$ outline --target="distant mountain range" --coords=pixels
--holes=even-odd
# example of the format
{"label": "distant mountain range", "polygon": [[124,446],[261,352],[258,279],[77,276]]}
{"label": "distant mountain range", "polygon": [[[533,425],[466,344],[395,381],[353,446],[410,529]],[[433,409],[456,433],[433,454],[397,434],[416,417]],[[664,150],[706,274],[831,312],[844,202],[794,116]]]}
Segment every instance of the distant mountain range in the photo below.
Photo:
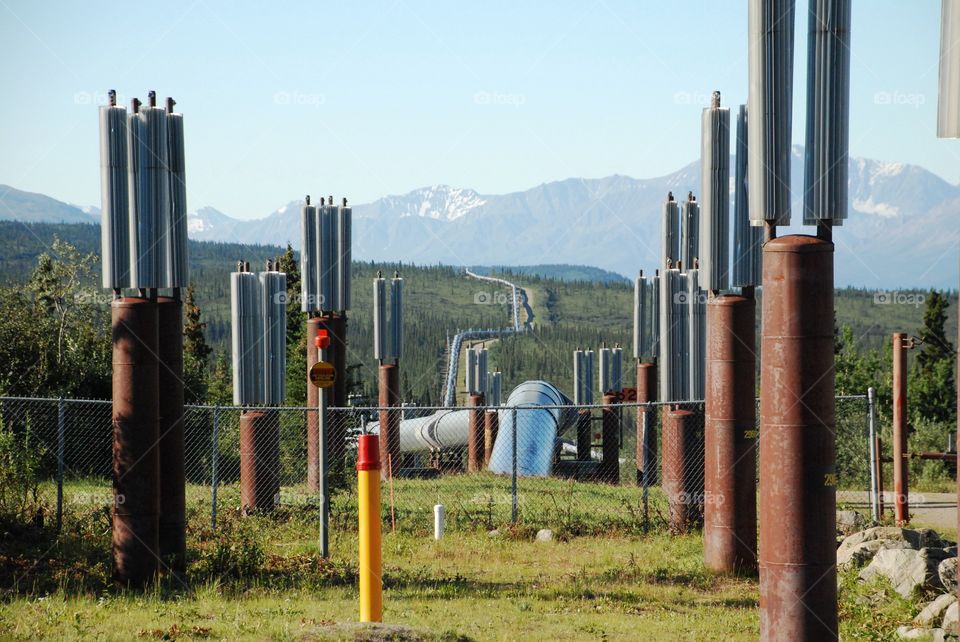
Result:
{"label": "distant mountain range", "polygon": [[[360,260],[396,260],[424,264],[529,266],[539,264],[561,264],[593,266],[627,276],[654,268],[659,244],[660,207],[668,191],[683,199],[688,191],[699,192],[699,161],[658,178],[638,179],[618,175],[595,179],[572,178],[545,184],[520,192],[492,196],[442,185],[417,189],[403,195],[386,196],[370,203],[354,205],[354,258]],[[851,157],[849,219],[835,232],[837,284],[882,289],[909,287],[957,288],[960,241],[960,185],[951,185],[920,166]],[[300,201],[291,201],[262,219],[240,220],[207,206],[190,213],[189,232],[192,239],[300,246]],[[81,209],[43,196],[0,186],[0,219],[53,222],[95,222],[98,208]],[[802,148],[795,147],[793,169],[794,194],[802,194]],[[799,220],[799,203],[795,203],[794,220]],[[811,232],[797,225],[788,231]]]}

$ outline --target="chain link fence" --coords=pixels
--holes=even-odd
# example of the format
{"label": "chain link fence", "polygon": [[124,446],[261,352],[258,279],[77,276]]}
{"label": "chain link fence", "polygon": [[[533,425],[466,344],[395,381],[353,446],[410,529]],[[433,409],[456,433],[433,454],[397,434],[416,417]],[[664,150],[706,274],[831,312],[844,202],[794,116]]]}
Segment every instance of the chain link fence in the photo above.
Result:
{"label": "chain link fence", "polygon": [[[320,511],[319,458],[325,450],[331,531],[356,529],[356,437],[366,431],[377,432],[381,414],[395,413],[400,425],[399,454],[384,462],[383,513],[386,527],[413,533],[433,533],[435,504],[444,505],[446,530],[551,529],[570,535],[644,532],[697,526],[703,518],[704,423],[702,402],[679,404],[623,404],[614,406],[490,408],[454,408],[332,408],[326,413],[326,446],[320,446],[320,418],[316,409],[187,406],[184,419],[186,492],[189,513],[216,529],[218,512],[239,510],[281,515],[294,511]],[[110,401],[22,398],[0,398],[0,419],[4,430],[41,472],[40,499],[60,525],[64,507],[109,508],[112,500],[112,410]],[[866,395],[836,398],[838,504],[868,510],[871,473],[868,427],[870,407]],[[682,425],[666,421],[668,410],[684,410]]]}

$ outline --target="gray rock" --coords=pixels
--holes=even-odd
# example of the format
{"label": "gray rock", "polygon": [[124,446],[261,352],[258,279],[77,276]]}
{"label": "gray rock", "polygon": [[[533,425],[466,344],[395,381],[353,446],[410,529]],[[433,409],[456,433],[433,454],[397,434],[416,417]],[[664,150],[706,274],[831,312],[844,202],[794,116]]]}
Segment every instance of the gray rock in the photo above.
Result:
{"label": "gray rock", "polygon": [[496,529],[495,529],[488,531],[488,537],[493,538],[499,537],[500,535],[500,531]]}
{"label": "gray rock", "polygon": [[946,635],[943,629],[939,628],[912,628],[905,625],[898,627],[897,632],[898,636],[902,639],[909,640],[922,640],[928,642],[944,642],[946,639]]}
{"label": "gray rock", "polygon": [[911,549],[882,549],[878,551],[869,565],[860,572],[859,578],[864,581],[872,581],[879,577],[887,578],[895,590],[905,598],[909,598],[917,590],[931,589],[935,590],[943,588],[936,570],[942,558],[943,550],[926,548],[918,551]]}
{"label": "gray rock", "polygon": [[960,606],[956,601],[946,609],[941,625],[941,628],[948,633],[956,635],[958,632],[958,621],[960,621]]}
{"label": "gray rock", "polygon": [[948,593],[939,596],[924,607],[918,615],[914,618],[913,622],[916,626],[923,627],[930,627],[940,622],[944,613],[950,605],[957,601],[957,596]]}
{"label": "gray rock", "polygon": [[931,529],[905,529],[897,527],[889,527],[879,526],[855,533],[845,538],[838,548],[838,559],[849,554],[848,550],[866,541],[879,540],[888,540],[905,542],[915,549],[947,546],[951,544],[942,540],[936,532]]}
{"label": "gray rock", "polygon": [[861,530],[865,523],[865,519],[859,512],[851,510],[836,511],[836,527],[839,532],[845,535],[849,535]]}
{"label": "gray rock", "polygon": [[939,563],[938,570],[938,575],[945,589],[950,593],[957,593],[958,581],[957,575],[958,563],[958,557],[953,557],[948,557]]}
{"label": "gray rock", "polygon": [[895,540],[870,540],[858,544],[852,547],[841,547],[838,551],[837,563],[839,568],[844,569],[855,568],[859,568],[870,562],[878,551],[884,549],[907,549],[912,548],[908,542]]}
{"label": "gray rock", "polygon": [[546,542],[554,540],[553,531],[549,529],[542,529],[537,532],[536,537],[536,541]]}

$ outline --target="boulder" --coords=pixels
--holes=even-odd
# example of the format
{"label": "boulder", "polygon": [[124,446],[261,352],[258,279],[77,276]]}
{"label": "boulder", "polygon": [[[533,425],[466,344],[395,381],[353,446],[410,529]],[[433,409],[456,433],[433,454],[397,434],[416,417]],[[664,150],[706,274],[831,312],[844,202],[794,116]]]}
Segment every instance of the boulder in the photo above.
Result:
{"label": "boulder", "polygon": [[548,529],[542,529],[537,532],[536,537],[536,541],[545,542],[552,541],[554,538],[552,530]]}
{"label": "boulder", "polygon": [[908,626],[900,626],[897,630],[898,637],[905,640],[922,640],[926,642],[944,642],[947,638],[944,630],[940,628],[912,628]]}
{"label": "boulder", "polygon": [[863,515],[856,511],[850,510],[836,511],[836,528],[842,535],[849,535],[861,530],[865,522]]}
{"label": "boulder", "polygon": [[942,589],[937,569],[945,554],[941,549],[924,548],[920,550],[906,549],[882,549],[878,551],[869,565],[860,572],[859,578],[864,581],[872,581],[879,577],[888,578],[895,591],[905,598],[909,598],[916,590],[933,589]]}
{"label": "boulder", "polygon": [[937,533],[931,529],[908,529],[893,527],[878,526],[855,533],[845,538],[838,548],[838,559],[842,556],[847,555],[848,550],[864,542],[875,540],[886,540],[906,542],[910,547],[918,550],[922,548],[950,546],[951,542],[943,541]]}
{"label": "boulder", "polygon": [[956,594],[958,585],[957,573],[958,563],[958,557],[949,557],[940,562],[938,569],[938,575],[944,588],[950,593]]}
{"label": "boulder", "polygon": [[907,549],[911,548],[910,544],[904,541],[890,540],[878,540],[880,539],[862,542],[852,547],[841,547],[838,551],[837,564],[840,569],[859,568],[870,562],[878,551],[884,549]]}
{"label": "boulder", "polygon": [[957,601],[957,596],[948,593],[939,596],[925,606],[917,616],[913,620],[914,625],[921,627],[929,627],[933,626],[941,621],[942,617],[949,606]]}
{"label": "boulder", "polygon": [[960,606],[956,601],[946,609],[941,625],[941,628],[948,633],[956,635],[958,632],[958,621],[960,621]]}

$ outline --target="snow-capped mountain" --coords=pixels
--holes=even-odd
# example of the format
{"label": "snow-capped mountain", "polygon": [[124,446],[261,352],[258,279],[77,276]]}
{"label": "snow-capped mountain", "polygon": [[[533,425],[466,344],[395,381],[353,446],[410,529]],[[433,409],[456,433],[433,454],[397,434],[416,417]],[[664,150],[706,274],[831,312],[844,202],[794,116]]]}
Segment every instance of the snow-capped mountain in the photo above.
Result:
{"label": "snow-capped mountain", "polygon": [[[630,276],[640,269],[653,270],[658,253],[661,204],[669,190],[680,200],[689,191],[699,194],[700,174],[698,161],[657,178],[639,179],[618,175],[595,179],[573,178],[547,183],[520,192],[492,195],[440,185],[384,197],[370,203],[354,205],[354,259],[397,260],[424,264],[489,265],[573,264],[594,266]],[[960,185],[952,185],[919,166],[851,157],[849,176],[849,217],[835,233],[837,284],[883,289],[911,286],[956,288],[960,245]],[[300,201],[291,201],[262,219],[240,220],[207,206],[189,214],[189,232],[192,239],[300,246]],[[27,220],[70,220],[63,208],[69,208],[77,220],[91,220],[81,210],[65,204],[49,205],[49,219],[36,202],[22,212],[7,199],[1,199],[8,207],[0,207],[0,217]],[[794,221],[801,220],[803,149],[793,148]],[[811,232],[797,225],[781,232]]]}

